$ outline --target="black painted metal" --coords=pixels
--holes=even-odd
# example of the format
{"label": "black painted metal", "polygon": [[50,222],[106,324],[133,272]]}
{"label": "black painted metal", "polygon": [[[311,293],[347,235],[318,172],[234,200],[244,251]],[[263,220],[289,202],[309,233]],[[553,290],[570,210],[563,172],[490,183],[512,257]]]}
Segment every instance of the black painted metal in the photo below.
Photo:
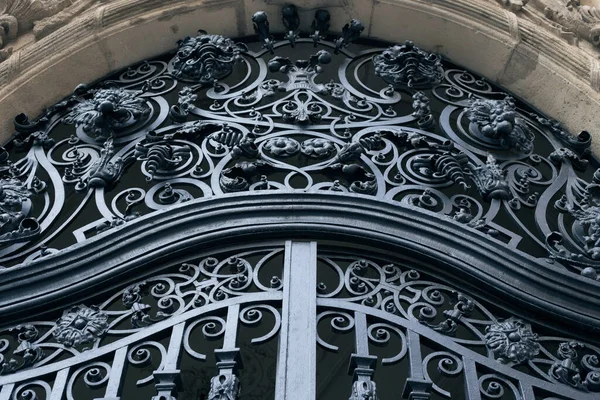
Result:
{"label": "black painted metal", "polygon": [[[238,322],[254,323],[245,304],[257,301],[276,318],[275,328],[258,342],[275,337],[282,321],[293,328],[294,317],[331,319],[334,330],[356,330],[350,371],[353,375],[351,399],[374,397],[380,384],[368,346],[395,331],[403,344],[399,359],[410,358],[403,395],[416,399],[450,395],[428,372],[430,361],[440,357],[439,373],[466,381],[465,392],[454,396],[502,398],[498,388],[527,399],[553,391],[564,398],[600,390],[598,351],[593,345],[575,343],[576,338],[593,343],[600,328],[599,270],[600,266],[600,169],[590,153],[590,135],[585,131],[575,138],[560,125],[494,85],[409,42],[395,46],[359,39],[364,25],[354,19],[345,26],[339,38],[326,37],[330,19],[324,9],[316,13],[311,38],[304,38],[295,6],[284,7],[285,36],[272,35],[265,12],[252,17],[259,40],[248,39],[241,43],[205,32],[179,42],[178,52],[141,63],[93,85],[80,85],[70,97],[52,107],[34,121],[21,114],[15,120],[16,136],[0,153],[0,264],[0,318],[5,329],[56,310],[65,313],[56,323],[27,324],[3,331],[17,339],[0,343],[1,375],[19,374],[14,378],[1,378],[0,400],[27,397],[27,380],[56,372],[54,387],[37,382],[38,390],[73,393],[73,383],[82,372],[89,387],[106,385],[105,400],[118,398],[125,364],[144,365],[146,346],[158,349],[164,362],[142,383],[156,382],[156,399],[171,399],[177,388],[179,352],[204,312],[217,312],[212,318],[224,328],[207,335],[224,335],[207,396],[211,399],[235,398],[240,392],[241,351],[236,341]],[[354,296],[333,299],[319,283],[316,309],[304,310],[281,284],[285,273],[273,276],[269,286],[246,274],[251,263],[228,266],[240,276],[226,278],[230,292],[213,289],[188,311],[180,294],[165,298],[156,285],[152,290],[162,314],[150,315],[136,296],[143,286],[123,292],[123,283],[154,276],[169,266],[227,246],[238,251],[257,241],[282,238],[360,244],[367,255],[409,259],[436,279],[405,314],[399,303],[406,280],[393,278],[398,271],[360,259],[346,272],[338,265],[340,288]],[[106,299],[118,290],[132,318],[132,335],[118,346],[99,348],[113,315],[82,299]],[[53,363],[40,350],[50,337],[61,351],[72,352],[73,360]],[[168,349],[158,342],[137,342],[153,332],[170,334]],[[301,354],[287,335],[280,343],[279,354]],[[274,394],[286,399],[293,390],[284,387],[280,368]],[[534,332],[540,330],[558,332],[548,348]],[[286,246],[286,273],[300,260]],[[444,348],[421,355],[421,339]],[[470,343],[464,333],[473,323],[482,325]],[[237,293],[250,282],[266,293]],[[485,357],[466,348],[476,343],[487,348]],[[68,349],[96,345],[90,352],[74,353]],[[497,304],[503,317],[481,304]],[[475,303],[487,317],[472,316]],[[369,273],[387,277],[377,284]],[[203,358],[186,347],[191,358]],[[324,349],[333,347],[317,336]],[[204,270],[207,280],[219,278]],[[99,360],[112,355],[111,365]],[[239,294],[239,303],[226,298]],[[311,260],[303,268],[317,268]]]}

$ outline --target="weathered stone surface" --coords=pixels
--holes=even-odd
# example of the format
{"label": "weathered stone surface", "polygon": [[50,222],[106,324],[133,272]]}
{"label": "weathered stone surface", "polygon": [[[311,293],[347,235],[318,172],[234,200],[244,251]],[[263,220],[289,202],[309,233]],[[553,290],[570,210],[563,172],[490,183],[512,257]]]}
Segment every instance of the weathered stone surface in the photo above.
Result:
{"label": "weathered stone surface", "polygon": [[[7,46],[19,36],[29,31],[33,30],[34,36],[38,39],[45,36],[60,27],[67,24],[76,16],[91,6],[96,0],[3,0],[0,4],[0,24],[4,29],[0,30],[0,48]],[[4,57],[10,56],[11,51],[4,51]],[[0,61],[2,58],[2,54],[0,54]]]}

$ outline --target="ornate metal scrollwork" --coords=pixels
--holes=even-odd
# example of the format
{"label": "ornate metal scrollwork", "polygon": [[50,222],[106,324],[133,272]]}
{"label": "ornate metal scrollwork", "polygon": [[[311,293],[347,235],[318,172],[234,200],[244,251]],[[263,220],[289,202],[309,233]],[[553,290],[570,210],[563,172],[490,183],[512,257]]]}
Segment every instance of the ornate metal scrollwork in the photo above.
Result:
{"label": "ornate metal scrollwork", "polygon": [[402,86],[407,86],[411,88],[428,88],[440,83],[443,77],[443,71],[440,57],[434,54],[428,53],[415,46],[412,41],[407,41],[402,45],[397,45],[389,48],[382,53],[373,57],[373,62],[375,66],[375,73],[388,83],[393,85]]}
{"label": "ornate metal scrollwork", "polygon": [[[530,378],[534,376],[549,382],[564,384],[582,392],[599,392],[600,388],[596,383],[599,369],[597,347],[553,336],[546,336],[536,333],[537,327],[516,317],[501,318],[477,300],[439,282],[434,282],[422,273],[412,269],[410,265],[386,264],[386,260],[377,260],[362,258],[354,253],[335,251],[319,255],[322,266],[332,271],[322,271],[323,277],[330,277],[318,284],[318,296],[326,305],[339,304],[339,308],[354,308],[365,312],[365,306],[386,313],[389,322],[395,318],[414,320],[431,331],[443,335],[445,339],[432,339],[439,344],[454,342],[479,353],[484,352],[492,367],[501,363],[515,370],[526,371]],[[422,358],[424,368],[438,360],[438,373],[448,377],[458,376],[464,372],[464,357],[441,349]],[[500,376],[480,377],[482,393],[492,394],[501,392],[505,386],[519,395],[519,389]],[[330,311],[330,315],[341,316],[330,322],[337,331],[356,329],[355,321],[341,311],[337,313]],[[452,393],[433,382],[433,390],[444,397],[452,399]],[[322,346],[334,352],[338,349],[334,346],[320,342]]]}
{"label": "ornate metal scrollwork", "polygon": [[226,37],[219,35],[209,35],[204,32],[200,32],[198,36],[185,38],[178,43],[179,48],[176,55],[169,63],[169,71],[177,78],[186,81],[208,84],[212,84],[215,80],[219,80],[224,78],[232,72],[234,63],[241,60],[240,53],[247,50],[244,45],[237,43]]}
{"label": "ornate metal scrollwork", "polygon": [[[225,37],[203,33],[180,42],[178,52],[141,63],[94,86],[79,86],[72,95],[32,120],[21,114],[14,121],[18,133],[7,151],[0,151],[0,264],[23,268],[99,233],[134,222],[137,217],[180,204],[247,191],[285,191],[295,193],[333,191],[359,202],[364,195],[418,213],[438,213],[441,221],[482,232],[511,252],[524,251],[545,264],[549,261],[594,280],[600,271],[599,172],[592,173],[598,161],[589,157],[590,134],[570,135],[558,122],[547,119],[500,89],[409,42],[386,48],[360,38],[362,22],[351,20],[335,43],[325,39],[331,21],[326,11],[316,12],[312,37],[302,38],[297,9],[287,6],[284,14],[285,36],[271,34],[265,12],[252,17],[260,43],[245,46]],[[126,365],[148,368],[153,352],[160,360],[140,383],[154,382],[158,398],[175,398],[180,351],[195,360],[206,360],[193,337],[228,342],[215,351],[216,371],[207,377],[203,395],[219,400],[240,398],[243,375],[236,375],[240,352],[232,328],[272,321],[272,329],[250,343],[267,343],[284,325],[285,310],[278,308],[287,288],[282,264],[283,248],[266,246],[240,252],[230,247],[220,255],[187,262],[129,285],[96,306],[66,307],[62,318],[21,324],[0,332],[0,376],[30,374],[10,395],[53,390],[45,380],[33,380],[39,365],[71,394],[78,381],[88,388],[115,387],[109,380],[122,375]],[[535,388],[555,388],[565,396],[599,392],[598,348],[562,337],[544,336],[537,325],[500,313],[455,287],[403,265],[338,253],[319,256],[319,268],[331,268],[329,276],[317,285],[317,321],[329,319],[334,332],[359,332],[351,359],[352,386],[346,387],[352,399],[378,399],[386,383],[378,380],[375,369],[403,362],[410,363],[410,377],[406,377],[407,397],[428,399],[432,392],[449,399],[453,395],[438,378],[463,379],[482,396],[498,397],[502,390],[526,397],[513,382],[523,381]],[[317,331],[316,340],[322,349],[335,351],[338,346]],[[380,360],[368,351],[371,344],[391,352]],[[171,332],[170,346],[149,337]],[[421,355],[421,339],[434,346]]]}
{"label": "ornate metal scrollwork", "polygon": [[486,164],[478,167],[472,168],[472,178],[482,198],[487,201],[494,199],[501,199],[506,200],[512,197],[509,187],[508,181],[506,179],[507,171],[502,170],[502,168],[498,166],[494,157],[489,154]]}
{"label": "ornate metal scrollwork", "polygon": [[511,97],[507,96],[502,100],[490,100],[474,99],[469,101],[469,105],[466,111],[466,115],[471,122],[469,129],[476,136],[489,139],[498,144],[504,148],[525,154],[529,154],[533,149],[533,135],[530,131],[525,122],[516,112],[515,102]]}
{"label": "ornate metal scrollwork", "polygon": [[532,358],[538,354],[540,348],[537,335],[532,332],[530,325],[512,317],[504,321],[496,323],[486,328],[486,333],[485,338],[487,347],[492,350],[497,359],[505,363],[509,362],[518,363],[522,363]]}
{"label": "ornate metal scrollwork", "polygon": [[[589,351],[584,344],[572,341],[570,342],[564,342],[560,344],[557,353],[559,359],[550,367],[549,374],[552,378],[564,384],[566,384],[583,391],[600,392],[600,364],[598,360],[598,353]],[[585,355],[578,354],[587,351]]]}
{"label": "ornate metal scrollwork", "polygon": [[142,91],[133,91],[120,88],[90,90],[84,95],[91,94],[92,98],[87,98],[83,97],[71,110],[64,120],[66,123],[74,124],[93,137],[103,141],[107,139],[112,135],[129,127],[134,124],[139,122],[149,116],[151,111],[145,100],[141,97]]}
{"label": "ornate metal scrollwork", "polygon": [[[93,86],[79,85],[74,93],[33,119],[21,114],[14,120],[17,133],[3,164],[4,224],[0,233],[0,264],[8,267],[37,260],[44,245],[52,253],[145,215],[187,201],[197,201],[243,191],[339,192],[347,196],[366,195],[420,212],[439,214],[504,243],[509,251],[523,251],[539,259],[552,258],[556,266],[597,280],[600,267],[597,261],[593,170],[597,162],[589,156],[590,134],[571,135],[561,124],[540,114],[490,83],[411,43],[382,47],[359,37],[363,23],[350,22],[337,42],[325,40],[331,20],[325,10],[316,11],[312,38],[303,38],[297,10],[285,8],[287,38],[271,34],[265,12],[253,15],[259,40],[270,51],[237,43],[226,37],[203,33],[181,40],[177,53],[140,63]],[[23,202],[12,201],[11,189]],[[96,215],[94,222],[78,216]],[[352,45],[359,41],[360,51]]]}
{"label": "ornate metal scrollwork", "polygon": [[[316,93],[329,92],[325,85],[320,85],[315,83],[315,77],[324,70],[321,66],[331,62],[331,56],[326,50],[321,50],[315,54],[310,56],[309,60],[298,60],[294,63],[287,58],[275,57],[269,61],[268,65],[270,72],[282,72],[288,76],[288,82],[279,85],[279,90],[286,91],[291,91],[297,89],[306,89]],[[299,120],[304,122],[304,119]]]}
{"label": "ornate metal scrollwork", "polygon": [[62,317],[57,321],[53,334],[57,342],[69,347],[83,345],[93,343],[105,333],[108,327],[108,315],[100,310],[96,307],[88,307],[84,305],[80,305],[72,308],[64,312]]}

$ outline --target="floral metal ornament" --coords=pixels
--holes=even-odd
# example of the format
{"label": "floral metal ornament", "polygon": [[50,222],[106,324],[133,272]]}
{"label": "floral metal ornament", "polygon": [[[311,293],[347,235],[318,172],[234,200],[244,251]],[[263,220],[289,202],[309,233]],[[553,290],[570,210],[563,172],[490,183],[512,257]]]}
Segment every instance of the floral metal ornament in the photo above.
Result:
{"label": "floral metal ornament", "polygon": [[88,307],[84,305],[79,305],[65,311],[62,317],[57,320],[53,332],[53,336],[57,342],[68,347],[78,346],[92,343],[104,335],[108,328],[108,315],[95,306]]}
{"label": "floral metal ornament", "polygon": [[238,398],[241,388],[238,378],[233,374],[221,374],[212,378],[211,377],[211,382],[210,391],[208,395],[208,400],[235,400]]}
{"label": "floral metal ornament", "polygon": [[423,129],[430,129],[435,125],[435,121],[432,114],[430,106],[430,101],[428,97],[422,92],[417,92],[412,96],[413,100],[412,106],[414,111],[411,115],[418,119],[417,122],[419,127]]}
{"label": "floral metal ornament", "polygon": [[303,141],[301,145],[301,153],[309,157],[314,158],[325,158],[329,157],[336,152],[336,148],[334,144],[330,141],[326,139],[318,138],[314,138]]}
{"label": "floral metal ornament", "polygon": [[378,400],[376,389],[376,383],[372,381],[368,380],[358,380],[353,383],[352,388],[352,392],[349,400]]}
{"label": "floral metal ornament", "polygon": [[441,58],[437,55],[422,50],[411,41],[407,41],[402,45],[398,45],[391,47],[379,54],[373,57],[373,62],[375,66],[375,73],[388,83],[397,86],[407,86],[411,88],[428,88],[440,83],[443,78],[443,70],[441,64]]}
{"label": "floral metal ornament", "polygon": [[170,107],[169,114],[172,120],[176,122],[184,122],[192,109],[194,108],[194,101],[196,101],[198,97],[194,92],[192,88],[186,86],[179,91],[178,104]]}
{"label": "floral metal ornament", "polygon": [[285,27],[287,32],[285,38],[289,41],[291,46],[294,47],[297,39],[299,38],[300,33],[299,29],[300,25],[300,20],[296,6],[290,4],[285,6],[282,10],[282,21]]}
{"label": "floral metal ornament", "polygon": [[559,148],[550,154],[549,157],[555,164],[559,164],[564,163],[568,161],[577,170],[581,171],[585,171],[589,163],[587,159],[580,157],[577,153],[570,149],[566,148]]}
{"label": "floral metal ornament", "polygon": [[176,55],[169,63],[169,72],[179,79],[186,81],[211,84],[216,80],[222,79],[227,76],[232,72],[234,64],[241,60],[240,54],[248,49],[242,44],[233,42],[231,39],[220,35],[209,35],[202,31],[195,37],[187,37],[178,43],[179,48]]}
{"label": "floral metal ornament", "polygon": [[331,63],[331,54],[325,50],[321,50],[310,56],[309,60],[297,60],[293,63],[289,58],[275,57],[269,61],[268,65],[270,72],[282,72],[288,76],[288,81],[279,85],[279,90],[284,91],[290,91],[298,89],[305,89],[317,93],[327,93],[328,91],[325,85],[315,83],[315,77],[323,71],[322,65]]}
{"label": "floral metal ornament", "polygon": [[326,10],[320,9],[315,12],[315,15],[311,27],[314,33],[310,36],[312,37],[315,48],[319,43],[320,41],[325,39],[328,31],[330,27],[330,20],[331,18],[329,12]]}
{"label": "floral metal ornament", "polygon": [[30,199],[36,191],[28,189],[25,183],[14,177],[4,177],[0,179],[0,244],[16,242],[32,239],[40,233],[40,225],[36,218],[29,217],[32,207],[32,203]]}
{"label": "floral metal ornament", "polygon": [[304,124],[315,123],[321,120],[321,114],[322,110],[320,106],[307,100],[302,100],[298,98],[293,101],[289,101],[282,107],[283,115],[283,119],[287,122],[306,125]]}
{"label": "floral metal ornament", "polygon": [[300,150],[300,146],[298,142],[291,138],[282,137],[278,138],[269,139],[264,145],[264,149],[268,151],[275,156],[284,157],[295,155]]}
{"label": "floral metal ornament", "polygon": [[364,30],[364,26],[361,21],[356,19],[353,19],[342,27],[342,35],[336,40],[335,45],[335,54],[338,54],[340,50],[348,46],[359,37]]}
{"label": "floral metal ornament", "polygon": [[471,177],[475,184],[480,194],[484,200],[489,201],[496,199],[509,200],[512,196],[507,179],[506,180],[507,172],[497,165],[496,160],[492,155],[488,155],[486,164],[476,167],[470,166],[471,172]]}
{"label": "floral metal ornament", "polygon": [[88,187],[93,188],[110,186],[119,180],[123,173],[125,168],[133,161],[133,157],[129,156],[124,159],[120,157],[113,160],[114,150],[113,139],[109,138],[104,144],[100,157],[91,167],[87,184]]}
{"label": "floral metal ornament", "polygon": [[534,113],[530,113],[530,117],[537,121],[541,125],[546,128],[557,138],[566,145],[571,148],[579,154],[590,154],[591,138],[591,134],[587,131],[582,131],[576,136],[570,134],[566,128],[559,122],[553,119],[543,117]]}
{"label": "floral metal ornament", "polygon": [[[587,392],[600,392],[600,365],[597,354],[589,351],[584,344],[574,341],[560,343],[557,353],[560,360],[556,361],[549,369],[549,375],[557,381],[571,386],[579,390]],[[582,356],[577,351],[581,353],[585,352]]]}
{"label": "floral metal ornament", "polygon": [[531,325],[513,317],[501,322],[497,322],[490,326],[486,327],[485,342],[487,348],[492,351],[496,359],[503,363],[512,363],[519,364],[527,361],[538,354],[540,350],[540,346],[538,343],[538,336],[532,332]]}
{"label": "floral metal ornament", "polygon": [[88,99],[81,99],[71,110],[64,120],[67,124],[74,124],[78,127],[82,128],[84,132],[101,141],[108,139],[111,135],[116,134],[148,117],[151,112],[151,110],[145,99],[141,97],[142,91],[133,91],[120,88],[91,90],[92,97]]}
{"label": "floral metal ornament", "polygon": [[[259,189],[266,189],[269,187],[265,173],[274,168],[262,160],[257,160],[253,162],[242,161],[229,168],[224,169],[221,174],[219,182],[221,189],[227,192],[235,192],[248,190],[250,187],[253,180]],[[275,147],[277,152],[278,152],[282,155],[286,154],[284,149],[287,147]],[[256,182],[258,177],[259,182]]]}
{"label": "floral metal ornament", "polygon": [[466,115],[471,123],[469,128],[472,134],[484,141],[484,145],[492,146],[496,145],[512,151],[525,154],[530,154],[533,148],[534,135],[529,129],[525,121],[519,115],[516,111],[516,107],[513,97],[507,96],[502,100],[476,99],[470,100],[469,105],[466,111]]}
{"label": "floral metal ornament", "polygon": [[422,156],[416,159],[414,165],[417,168],[425,175],[435,178],[442,178],[446,180],[451,181],[461,186],[466,190],[471,187],[466,182],[464,171],[468,163],[468,159],[464,153],[460,153],[454,154],[450,152],[445,152],[439,155],[439,153],[427,156]]}
{"label": "floral metal ornament", "polygon": [[0,339],[0,375],[10,374],[33,365],[44,358],[45,354],[43,349],[33,343],[38,339],[39,333],[35,326],[30,324],[16,326],[8,330],[13,332],[17,332],[18,347],[12,352],[12,356],[6,360],[2,352],[6,348]]}
{"label": "floral metal ornament", "polygon": [[600,169],[593,174],[592,181],[579,188],[580,192],[579,196],[569,198],[566,195],[555,201],[554,208],[563,214],[567,214],[573,221],[573,235],[575,242],[570,245],[565,242],[562,232],[553,232],[546,236],[546,247],[550,254],[551,259],[558,260],[577,269],[582,276],[595,280],[599,278],[600,264]]}
{"label": "floral metal ornament", "polygon": [[156,144],[149,143],[144,145],[138,143],[135,148],[135,158],[145,161],[144,168],[147,175],[146,179],[150,181],[154,179],[155,175],[163,175],[168,174],[186,161],[191,157],[191,151],[188,145],[179,145],[162,143]]}
{"label": "floral metal ornament", "polygon": [[584,243],[584,247],[587,253],[588,257],[595,261],[600,261],[600,206],[597,204],[590,204],[576,205],[568,208],[569,213],[575,218],[576,224],[582,228],[585,234],[582,238]]}
{"label": "floral metal ornament", "polygon": [[274,54],[274,50],[273,46],[274,40],[270,33],[270,26],[267,14],[263,11],[258,11],[252,16],[252,20],[255,33],[257,34],[261,42],[263,42],[263,48],[267,49],[271,54]]}

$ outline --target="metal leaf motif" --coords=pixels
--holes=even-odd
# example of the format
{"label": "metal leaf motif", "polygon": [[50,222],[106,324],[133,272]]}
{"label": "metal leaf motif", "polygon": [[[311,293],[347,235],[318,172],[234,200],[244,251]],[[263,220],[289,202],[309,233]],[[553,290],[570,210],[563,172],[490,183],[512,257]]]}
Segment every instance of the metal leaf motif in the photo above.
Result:
{"label": "metal leaf motif", "polygon": [[65,118],[66,123],[81,126],[84,131],[101,140],[107,140],[113,133],[118,132],[135,123],[140,121],[150,114],[150,109],[143,98],[139,97],[140,92],[127,90],[122,88],[116,88],[114,89],[103,89],[88,91],[93,96],[88,99],[82,99],[76,104]]}
{"label": "metal leaf motif", "polygon": [[214,80],[218,80],[224,78],[232,72],[233,65],[240,60],[240,53],[246,49],[243,45],[237,44],[230,39],[220,35],[201,34],[195,37],[188,37],[182,40],[178,44],[179,48],[176,55],[169,63],[169,69],[173,75],[183,80],[201,83],[208,83],[212,84]]}
{"label": "metal leaf motif", "polygon": [[95,307],[88,307],[84,305],[80,305],[72,308],[64,312],[62,317],[56,323],[53,334],[57,342],[63,344],[68,347],[77,346],[93,343],[105,333],[108,327],[107,321],[109,316]]}
{"label": "metal leaf motif", "polygon": [[378,400],[376,392],[376,384],[371,381],[357,381],[353,383],[351,397],[350,395],[349,400]]}
{"label": "metal leaf motif", "polygon": [[222,374],[212,378],[211,381],[210,391],[208,395],[208,400],[235,400],[237,399],[241,389],[238,378],[232,374]]}
{"label": "metal leaf motif", "polygon": [[533,144],[534,136],[527,126],[524,121],[516,112],[515,102],[511,97],[507,96],[502,100],[474,99],[470,101],[467,109],[466,114],[471,123],[470,130],[475,134],[492,140],[504,148],[525,154],[529,154],[533,149]]}
{"label": "metal leaf motif", "polygon": [[539,353],[538,336],[532,332],[530,325],[512,317],[502,322],[499,322],[486,328],[486,333],[485,338],[487,347],[491,349],[498,360],[504,363],[523,363]]}
{"label": "metal leaf motif", "polygon": [[22,181],[13,177],[4,177],[0,179],[0,244],[10,243],[29,240],[36,237],[40,232],[40,225],[36,218],[29,216],[32,206],[30,199],[35,192],[28,189]]}
{"label": "metal leaf motif", "polygon": [[434,54],[428,53],[415,46],[412,41],[407,41],[402,45],[397,45],[389,48],[380,54],[373,57],[373,62],[375,66],[375,73],[387,82],[393,85],[406,86],[413,88],[424,88],[433,86],[437,84],[442,80],[443,74],[440,57]]}
{"label": "metal leaf motif", "polygon": [[489,155],[485,165],[477,167],[472,167],[472,178],[477,188],[483,199],[488,201],[494,199],[509,199],[512,197],[506,177],[506,171],[504,171],[497,165],[494,156]]}

